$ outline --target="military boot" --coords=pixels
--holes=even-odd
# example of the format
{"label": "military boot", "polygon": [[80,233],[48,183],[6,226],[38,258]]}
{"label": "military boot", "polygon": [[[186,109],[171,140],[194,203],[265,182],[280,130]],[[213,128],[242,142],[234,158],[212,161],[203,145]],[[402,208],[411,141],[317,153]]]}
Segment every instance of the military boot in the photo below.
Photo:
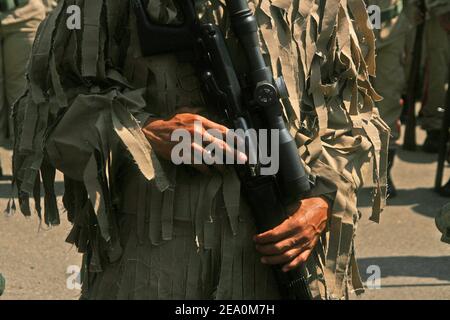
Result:
{"label": "military boot", "polygon": [[396,155],[396,150],[394,149],[389,149],[388,154],[388,158],[387,177],[387,197],[389,198],[393,198],[397,196],[397,191],[394,184],[393,183],[391,175],[391,170],[393,166],[395,157]]}
{"label": "military boot", "polygon": [[450,198],[450,180],[439,190],[439,194],[444,197]]}

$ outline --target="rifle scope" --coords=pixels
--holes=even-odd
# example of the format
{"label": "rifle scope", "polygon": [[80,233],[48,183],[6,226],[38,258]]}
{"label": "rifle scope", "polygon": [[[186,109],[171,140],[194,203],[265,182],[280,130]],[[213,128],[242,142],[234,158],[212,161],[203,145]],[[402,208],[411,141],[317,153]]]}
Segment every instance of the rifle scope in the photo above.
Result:
{"label": "rifle scope", "polygon": [[279,142],[280,168],[279,175],[285,196],[288,201],[297,201],[301,196],[310,191],[310,183],[304,167],[299,155],[296,143],[286,126],[283,116],[282,106],[280,100],[280,89],[277,85],[270,67],[266,63],[260,48],[257,20],[249,8],[247,0],[225,0],[230,17],[233,32],[238,39],[246,54],[250,68],[250,76],[254,90],[254,100],[257,105],[262,108],[265,119],[270,129],[275,129],[279,130],[280,138]]}

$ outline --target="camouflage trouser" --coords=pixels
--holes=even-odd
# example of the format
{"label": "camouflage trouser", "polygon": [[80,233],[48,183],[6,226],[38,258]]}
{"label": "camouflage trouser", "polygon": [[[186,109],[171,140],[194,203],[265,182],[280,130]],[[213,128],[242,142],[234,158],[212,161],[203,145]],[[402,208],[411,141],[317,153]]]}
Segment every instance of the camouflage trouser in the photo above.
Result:
{"label": "camouflage trouser", "polygon": [[26,82],[25,73],[32,45],[38,25],[45,17],[46,9],[41,0],[31,0],[28,4],[13,11],[9,12],[0,12],[0,142],[11,137],[11,126],[9,121],[10,107],[23,91]]}
{"label": "camouflage trouser", "polygon": [[407,33],[397,37],[396,41],[392,41],[377,50],[377,69],[376,78],[374,82],[374,87],[384,99],[376,104],[380,112],[381,117],[391,129],[392,138],[390,140],[393,148],[400,135],[397,125],[397,121],[401,115],[402,109],[400,102],[406,79],[406,74],[404,54],[406,45]]}
{"label": "camouflage trouser", "polygon": [[438,17],[434,16],[427,22],[426,33],[427,58],[428,70],[428,99],[426,104],[423,109],[423,122],[422,126],[424,130],[441,130],[441,121],[443,114],[439,109],[445,107],[446,97],[446,86],[448,83],[448,73],[450,61],[450,35],[444,30],[440,24]]}

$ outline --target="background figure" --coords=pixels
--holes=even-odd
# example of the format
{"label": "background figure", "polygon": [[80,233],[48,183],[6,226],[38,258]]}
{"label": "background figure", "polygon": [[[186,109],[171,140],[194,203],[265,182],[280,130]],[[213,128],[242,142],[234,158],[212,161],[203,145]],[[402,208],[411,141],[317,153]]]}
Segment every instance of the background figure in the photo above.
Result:
{"label": "background figure", "polygon": [[37,28],[44,19],[46,15],[47,8],[52,7],[52,1],[34,0],[0,0],[0,142],[4,144],[12,140],[12,127],[10,123],[10,110],[11,106],[22,93],[25,85],[25,72]]}
{"label": "background figure", "polygon": [[377,56],[376,60],[377,68],[376,78],[374,80],[374,86],[378,93],[383,97],[382,101],[377,102],[377,106],[383,119],[391,129],[391,136],[388,159],[388,197],[395,197],[396,191],[392,181],[390,172],[393,165],[397,147],[397,141],[400,135],[399,124],[399,119],[402,112],[401,98],[406,82],[406,57],[407,39],[408,35],[414,31],[414,26],[410,18],[414,15],[415,1],[389,0],[370,0],[365,2],[369,5],[378,5],[381,9],[381,29],[374,29],[377,40]]}
{"label": "background figure", "polygon": [[5,287],[5,283],[6,283],[4,278],[0,272],[0,296],[4,293]]}
{"label": "background figure", "polygon": [[429,18],[426,25],[426,44],[427,66],[427,82],[426,89],[428,98],[422,110],[423,120],[422,125],[423,129],[427,131],[427,138],[423,146],[424,152],[434,153],[438,152],[443,113],[442,110],[445,106],[446,98],[446,88],[448,81],[448,66],[450,62],[450,35],[449,31],[450,17],[450,0],[427,0],[426,3],[429,14]]}
{"label": "background figure", "polygon": [[438,228],[442,233],[442,237],[441,240],[446,243],[450,243],[450,204],[447,204],[447,205],[443,207],[439,214],[436,217],[435,221]]}

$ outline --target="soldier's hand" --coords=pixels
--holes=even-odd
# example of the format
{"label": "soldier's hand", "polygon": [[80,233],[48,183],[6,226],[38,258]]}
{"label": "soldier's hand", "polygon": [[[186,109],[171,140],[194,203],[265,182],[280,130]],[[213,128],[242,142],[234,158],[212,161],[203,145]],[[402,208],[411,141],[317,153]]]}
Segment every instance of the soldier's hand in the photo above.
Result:
{"label": "soldier's hand", "polygon": [[312,251],[317,244],[320,237],[326,228],[330,212],[330,204],[324,199],[319,197],[303,200],[299,209],[281,225],[274,229],[265,233],[255,236],[256,250],[263,255],[262,259],[262,263],[270,265],[283,265],[283,271],[287,272],[297,268],[307,261]]}
{"label": "soldier's hand", "polygon": [[[224,156],[230,156],[234,159],[239,158],[240,161],[247,162],[247,158],[245,154],[238,151],[230,147],[226,142],[227,135],[232,133],[224,126],[211,121],[197,114],[191,113],[180,113],[167,120],[159,119],[154,119],[148,122],[142,130],[152,146],[157,155],[167,160],[171,160],[173,148],[181,142],[172,141],[172,134],[177,130],[182,129],[189,133],[191,137],[190,143],[191,155],[191,166],[203,173],[210,173],[211,167],[204,164],[194,164],[194,158],[199,155],[203,156],[210,154],[204,149],[208,145],[212,145],[221,150]],[[219,133],[222,137],[214,136],[207,132],[209,130],[214,130]],[[195,135],[202,138],[202,143],[198,144],[194,139]],[[223,169],[219,163],[212,166],[219,170]]]}

